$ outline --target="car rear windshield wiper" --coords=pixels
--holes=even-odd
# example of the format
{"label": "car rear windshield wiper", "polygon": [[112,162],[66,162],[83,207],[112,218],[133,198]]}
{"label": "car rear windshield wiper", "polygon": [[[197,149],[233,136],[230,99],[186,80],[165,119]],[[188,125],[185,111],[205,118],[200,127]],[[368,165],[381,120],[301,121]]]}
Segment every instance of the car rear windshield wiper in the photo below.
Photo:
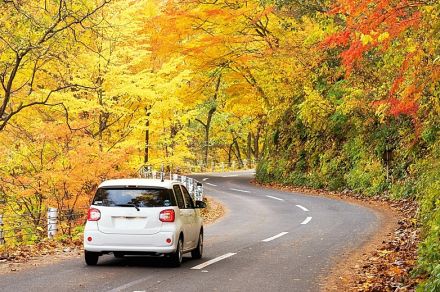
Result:
{"label": "car rear windshield wiper", "polygon": [[132,207],[136,208],[137,211],[140,211],[140,208],[135,204],[128,203],[126,204],[118,204],[115,206],[126,207]]}

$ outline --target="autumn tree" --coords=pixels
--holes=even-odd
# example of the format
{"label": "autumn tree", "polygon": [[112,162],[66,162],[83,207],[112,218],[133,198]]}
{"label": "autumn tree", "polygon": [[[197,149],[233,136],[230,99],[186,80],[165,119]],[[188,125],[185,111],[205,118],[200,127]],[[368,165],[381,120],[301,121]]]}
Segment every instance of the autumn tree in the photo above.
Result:
{"label": "autumn tree", "polygon": [[98,2],[68,1],[46,1],[37,3],[33,1],[1,1],[0,6],[0,17],[1,21],[0,30],[0,81],[4,92],[0,96],[0,130],[3,130],[12,117],[29,107],[47,104],[54,93],[67,90],[76,90],[87,85],[75,84],[74,74],[67,58],[68,54],[75,49],[75,36],[97,27],[97,22],[94,18],[101,9],[108,4],[108,0]]}

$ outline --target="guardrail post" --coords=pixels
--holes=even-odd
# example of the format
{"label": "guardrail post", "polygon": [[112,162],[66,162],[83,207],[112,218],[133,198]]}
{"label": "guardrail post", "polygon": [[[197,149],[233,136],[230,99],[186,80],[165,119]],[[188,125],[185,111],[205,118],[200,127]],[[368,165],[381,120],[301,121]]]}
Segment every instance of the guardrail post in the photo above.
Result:
{"label": "guardrail post", "polygon": [[56,235],[57,231],[58,215],[58,209],[56,208],[48,208],[47,215],[47,222],[48,238],[52,238]]}
{"label": "guardrail post", "polygon": [[4,245],[5,243],[4,237],[3,226],[3,215],[0,215],[0,245]]}
{"label": "guardrail post", "polygon": [[188,178],[187,183],[187,188],[190,193],[191,194],[194,199],[195,197],[194,191],[194,187],[193,183],[195,181],[191,178]]}

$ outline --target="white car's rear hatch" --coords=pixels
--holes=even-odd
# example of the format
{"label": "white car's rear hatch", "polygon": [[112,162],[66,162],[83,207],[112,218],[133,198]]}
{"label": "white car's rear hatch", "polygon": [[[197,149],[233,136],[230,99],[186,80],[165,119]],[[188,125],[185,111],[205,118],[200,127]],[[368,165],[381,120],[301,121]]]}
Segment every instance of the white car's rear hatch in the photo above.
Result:
{"label": "white car's rear hatch", "polygon": [[171,190],[160,188],[134,187],[108,187],[98,189],[94,199],[93,206],[100,210],[101,214],[101,218],[97,222],[99,231],[109,234],[151,235],[160,232],[163,223],[159,219],[159,215],[161,211],[174,205],[173,198]]}

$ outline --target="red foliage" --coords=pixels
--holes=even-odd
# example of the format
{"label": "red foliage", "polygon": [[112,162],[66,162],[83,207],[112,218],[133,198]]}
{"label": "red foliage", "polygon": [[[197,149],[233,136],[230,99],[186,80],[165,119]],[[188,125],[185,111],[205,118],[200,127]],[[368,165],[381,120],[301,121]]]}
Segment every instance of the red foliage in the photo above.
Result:
{"label": "red foliage", "polygon": [[[330,13],[333,14],[339,14],[345,19],[346,25],[341,31],[334,34],[325,39],[321,46],[325,48],[341,47],[345,49],[340,54],[341,59],[346,71],[348,77],[364,57],[364,54],[374,48],[378,48],[384,50],[388,50],[390,42],[400,37],[402,33],[412,28],[416,28],[421,19],[421,14],[418,10],[423,3],[406,0],[400,0],[396,1],[388,0],[338,0],[337,3]],[[403,97],[399,98],[397,94],[405,79],[405,75],[408,71],[415,53],[410,53],[406,57],[390,89],[388,98],[378,103],[381,104],[390,104],[389,113],[391,116],[408,115],[415,118],[418,108],[417,99],[417,93],[420,89],[413,85],[405,90]],[[368,35],[368,41],[362,43],[361,35]],[[379,37],[387,32],[387,38],[380,39]]]}
{"label": "red foliage", "polygon": [[329,47],[344,46],[348,45],[348,44],[350,40],[351,34],[349,31],[345,30],[345,31],[334,33],[336,34],[331,35],[325,39],[325,40],[321,45],[322,48]]}
{"label": "red foliage", "polygon": [[[413,3],[407,0],[400,0],[399,2],[387,0],[376,1],[370,0],[355,1],[351,0],[339,0],[337,5],[330,13],[343,15],[346,20],[346,26],[342,31],[329,36],[322,44],[323,47],[349,46],[341,55],[342,60],[348,74],[351,72],[357,61],[362,58],[364,53],[375,47],[383,44],[377,40],[381,33],[386,32],[389,34],[388,40],[383,42],[386,46],[389,41],[394,39],[409,28],[417,25],[421,18],[421,15],[417,8],[421,4]],[[373,41],[363,45],[360,38],[361,33],[373,37]]]}

